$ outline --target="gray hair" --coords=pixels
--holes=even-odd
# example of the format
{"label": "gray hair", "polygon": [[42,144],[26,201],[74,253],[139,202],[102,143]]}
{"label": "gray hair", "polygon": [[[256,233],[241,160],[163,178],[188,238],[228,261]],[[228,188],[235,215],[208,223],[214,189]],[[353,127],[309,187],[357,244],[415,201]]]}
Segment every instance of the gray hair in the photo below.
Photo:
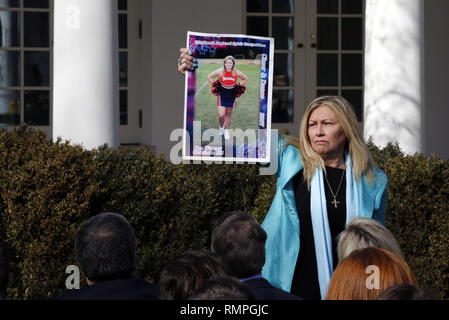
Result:
{"label": "gray hair", "polygon": [[368,247],[375,247],[387,250],[403,258],[403,254],[397,241],[391,232],[381,224],[373,219],[358,217],[353,219],[347,224],[346,228],[338,237],[338,242],[337,249],[339,262],[340,262],[354,251]]}

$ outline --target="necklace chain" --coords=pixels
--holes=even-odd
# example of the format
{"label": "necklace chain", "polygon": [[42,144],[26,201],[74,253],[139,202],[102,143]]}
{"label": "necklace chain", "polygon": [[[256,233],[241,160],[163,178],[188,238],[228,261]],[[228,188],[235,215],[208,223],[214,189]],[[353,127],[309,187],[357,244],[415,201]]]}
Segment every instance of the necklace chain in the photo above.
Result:
{"label": "necklace chain", "polygon": [[345,172],[345,170],[343,170],[343,171],[338,188],[335,195],[334,193],[329,182],[327,178],[327,174],[325,174],[325,178],[327,182],[332,195],[334,199],[331,203],[333,204],[336,209],[340,203],[340,202],[336,200],[336,198],[339,192],[343,179]]}

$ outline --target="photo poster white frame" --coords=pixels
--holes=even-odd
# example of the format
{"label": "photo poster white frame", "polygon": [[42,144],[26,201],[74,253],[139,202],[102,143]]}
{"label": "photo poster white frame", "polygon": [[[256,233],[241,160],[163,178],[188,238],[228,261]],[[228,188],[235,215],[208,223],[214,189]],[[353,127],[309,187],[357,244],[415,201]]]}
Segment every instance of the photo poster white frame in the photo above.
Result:
{"label": "photo poster white frame", "polygon": [[[247,163],[270,163],[272,105],[274,50],[274,38],[231,34],[213,34],[188,31],[187,36],[187,47],[199,66],[191,71],[187,71],[185,79],[184,114],[184,128],[182,156],[183,160],[200,160],[208,162]],[[210,84],[204,71],[209,71],[211,67],[221,68],[224,58],[230,55],[234,56],[236,68],[245,67],[256,75],[246,83],[246,92],[237,101],[231,114],[230,139],[225,139],[224,135],[220,135],[217,102],[202,104],[200,99],[211,101],[212,93]],[[247,114],[238,120],[244,125],[249,122],[253,128],[233,127],[239,111],[242,115],[244,108],[248,108]],[[209,124],[202,128],[202,121],[198,118],[200,108],[210,119]],[[249,91],[252,99],[246,98],[245,107],[238,104]],[[196,84],[201,71],[204,83]],[[211,97],[205,97],[207,93]]]}

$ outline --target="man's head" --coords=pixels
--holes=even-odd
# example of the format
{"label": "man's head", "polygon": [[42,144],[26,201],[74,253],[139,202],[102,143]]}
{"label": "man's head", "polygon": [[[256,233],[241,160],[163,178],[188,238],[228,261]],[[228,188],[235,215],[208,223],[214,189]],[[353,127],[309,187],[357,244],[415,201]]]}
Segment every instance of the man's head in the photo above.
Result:
{"label": "man's head", "polygon": [[262,228],[255,218],[246,212],[226,213],[226,219],[219,219],[220,223],[216,225],[212,235],[211,250],[221,258],[229,275],[239,278],[243,278],[252,276],[261,273],[263,265],[265,264],[265,244],[267,237],[266,233]]}
{"label": "man's head", "polygon": [[159,285],[159,300],[185,300],[207,280],[217,276],[225,276],[225,267],[219,258],[213,253],[203,248],[198,250],[188,250],[176,257],[164,266],[160,274]]}
{"label": "man's head", "polygon": [[90,282],[99,282],[109,280],[129,277],[134,274],[136,267],[136,239],[134,230],[127,220],[121,215],[114,213],[102,213],[89,219],[79,230],[75,240],[75,249],[77,257],[81,270]]}

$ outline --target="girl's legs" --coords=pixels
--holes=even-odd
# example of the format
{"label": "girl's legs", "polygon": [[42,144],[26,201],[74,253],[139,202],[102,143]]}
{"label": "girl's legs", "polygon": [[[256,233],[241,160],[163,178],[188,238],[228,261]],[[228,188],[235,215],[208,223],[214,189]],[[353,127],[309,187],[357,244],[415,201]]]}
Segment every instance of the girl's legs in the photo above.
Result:
{"label": "girl's legs", "polygon": [[221,106],[218,106],[218,115],[220,128],[224,128],[225,127],[226,113],[226,108]]}
{"label": "girl's legs", "polygon": [[226,109],[225,112],[225,118],[224,116],[225,122],[224,120],[225,129],[229,129],[230,126],[231,116],[233,109],[234,108],[224,108]]}
{"label": "girl's legs", "polygon": [[225,115],[225,123],[224,136],[226,140],[230,139],[229,127],[230,125],[231,115],[233,108],[226,108]]}

